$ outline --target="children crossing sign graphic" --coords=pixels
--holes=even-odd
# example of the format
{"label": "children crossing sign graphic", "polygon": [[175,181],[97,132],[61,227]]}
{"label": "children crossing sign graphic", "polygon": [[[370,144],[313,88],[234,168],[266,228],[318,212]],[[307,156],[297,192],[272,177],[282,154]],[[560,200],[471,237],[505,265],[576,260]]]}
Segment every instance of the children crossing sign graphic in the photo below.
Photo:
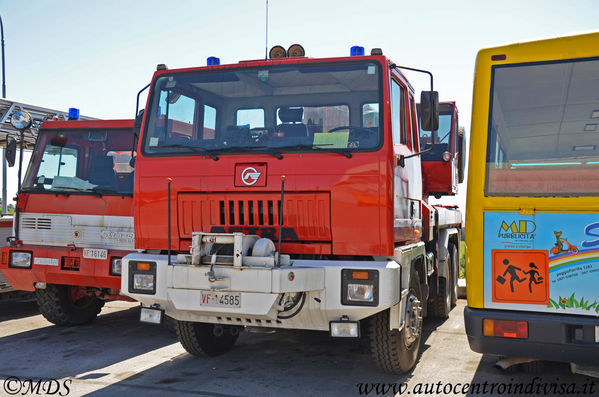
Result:
{"label": "children crossing sign graphic", "polygon": [[537,250],[492,250],[493,292],[493,301],[506,303],[549,304],[549,278],[548,255],[547,251]]}

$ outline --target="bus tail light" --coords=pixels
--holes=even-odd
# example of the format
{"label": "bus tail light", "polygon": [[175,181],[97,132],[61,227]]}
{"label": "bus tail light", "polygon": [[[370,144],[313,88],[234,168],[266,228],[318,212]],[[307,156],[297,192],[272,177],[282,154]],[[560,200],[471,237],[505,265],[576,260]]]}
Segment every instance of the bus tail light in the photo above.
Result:
{"label": "bus tail light", "polygon": [[493,337],[515,338],[520,339],[528,339],[528,321],[506,320],[483,319],[483,326],[484,336]]}

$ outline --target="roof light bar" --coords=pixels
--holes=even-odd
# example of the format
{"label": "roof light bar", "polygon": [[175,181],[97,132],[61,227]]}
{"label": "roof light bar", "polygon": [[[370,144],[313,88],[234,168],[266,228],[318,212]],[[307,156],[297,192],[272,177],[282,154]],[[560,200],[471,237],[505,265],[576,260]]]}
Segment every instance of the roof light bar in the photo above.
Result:
{"label": "roof light bar", "polygon": [[301,45],[297,44],[293,44],[288,48],[287,52],[287,56],[290,57],[301,57],[305,56],[305,51],[303,47]]}
{"label": "roof light bar", "polygon": [[273,46],[269,52],[269,58],[271,59],[275,59],[287,57],[287,53],[284,47],[283,47],[279,45],[275,45],[277,46]]}
{"label": "roof light bar", "polygon": [[365,52],[364,47],[358,46],[352,46],[350,49],[350,56],[364,56]]}
{"label": "roof light bar", "polygon": [[207,58],[207,65],[210,66],[220,65],[220,58],[212,56]]}
{"label": "roof light bar", "polygon": [[69,108],[68,113],[68,120],[79,120],[80,116],[80,110],[76,108]]}

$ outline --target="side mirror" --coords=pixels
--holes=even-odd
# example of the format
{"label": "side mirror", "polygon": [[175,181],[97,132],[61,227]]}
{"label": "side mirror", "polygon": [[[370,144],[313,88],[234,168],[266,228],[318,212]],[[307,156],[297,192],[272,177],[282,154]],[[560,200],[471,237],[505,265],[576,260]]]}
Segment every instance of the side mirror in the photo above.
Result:
{"label": "side mirror", "polygon": [[434,131],[438,130],[439,120],[439,100],[437,91],[421,91],[420,109],[421,113],[420,112],[421,129],[424,131]]}
{"label": "side mirror", "polygon": [[5,150],[5,155],[7,163],[9,167],[13,167],[15,163],[17,147],[17,142],[14,138],[10,137],[7,140],[7,142]]}
{"label": "side mirror", "polygon": [[465,164],[466,144],[465,131],[464,127],[459,127],[458,132],[458,139],[457,144],[458,142],[457,149],[459,150],[458,155],[458,183],[463,183],[465,174]]}

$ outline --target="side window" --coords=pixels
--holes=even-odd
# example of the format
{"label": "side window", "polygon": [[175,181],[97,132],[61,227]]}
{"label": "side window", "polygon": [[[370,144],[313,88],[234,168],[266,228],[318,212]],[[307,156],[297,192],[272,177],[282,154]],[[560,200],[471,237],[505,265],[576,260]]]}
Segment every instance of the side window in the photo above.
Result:
{"label": "side window", "polygon": [[260,108],[255,108],[253,109],[241,109],[237,110],[236,121],[236,126],[249,126],[250,129],[255,128],[264,128],[265,124],[265,114],[264,109]]}
{"label": "side window", "polygon": [[396,82],[392,80],[391,99],[391,107],[393,143],[396,144],[406,144],[405,118],[404,89]]}
{"label": "side window", "polygon": [[194,124],[196,111],[196,100],[187,96],[171,91],[161,91],[158,119],[159,119],[158,125],[162,123],[165,127],[166,139],[176,140],[182,138],[193,139]]}
{"label": "side window", "polygon": [[208,105],[204,105],[204,117],[203,128],[202,139],[206,140],[215,139],[216,121],[216,109],[213,107]]}
{"label": "side window", "polygon": [[412,141],[412,150],[415,152],[419,151],[419,143],[418,128],[416,122],[415,102],[412,93],[409,96],[409,109],[410,129],[410,134]]}

